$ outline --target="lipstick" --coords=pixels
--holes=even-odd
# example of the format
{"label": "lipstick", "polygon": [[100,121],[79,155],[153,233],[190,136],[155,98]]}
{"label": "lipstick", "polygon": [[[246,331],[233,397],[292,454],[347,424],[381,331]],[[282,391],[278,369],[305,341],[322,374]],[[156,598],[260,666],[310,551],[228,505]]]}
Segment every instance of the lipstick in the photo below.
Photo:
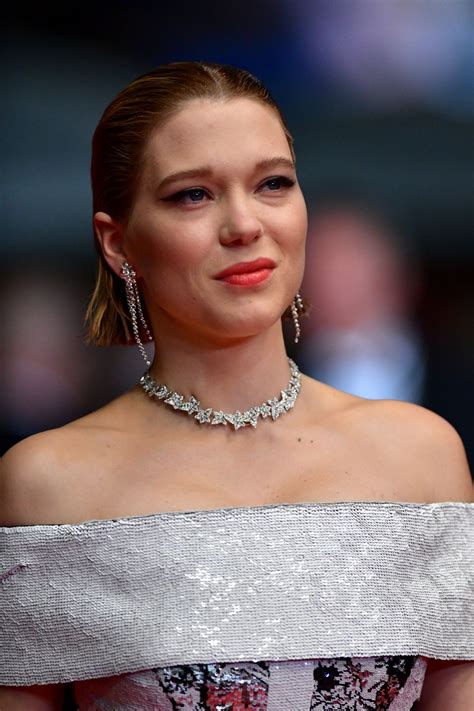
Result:
{"label": "lipstick", "polygon": [[223,281],[230,284],[242,286],[251,286],[263,282],[270,276],[272,269],[262,269],[260,270],[238,274],[232,274],[221,279]]}
{"label": "lipstick", "polygon": [[267,280],[276,265],[274,261],[267,258],[262,257],[252,261],[236,263],[225,269],[213,277],[227,283],[242,286],[252,286]]}

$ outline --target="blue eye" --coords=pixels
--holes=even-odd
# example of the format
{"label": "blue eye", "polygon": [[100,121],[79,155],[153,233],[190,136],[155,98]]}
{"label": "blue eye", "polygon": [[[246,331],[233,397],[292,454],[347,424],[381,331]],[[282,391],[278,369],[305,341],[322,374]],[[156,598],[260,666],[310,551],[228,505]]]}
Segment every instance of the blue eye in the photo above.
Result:
{"label": "blue eye", "polygon": [[273,191],[281,189],[281,187],[292,187],[295,183],[294,181],[284,176],[276,176],[265,181],[264,185],[268,185],[273,184],[275,187],[269,189]]}
{"label": "blue eye", "polygon": [[189,197],[191,202],[196,203],[203,202],[198,198],[206,193],[205,192],[204,189],[198,188],[191,188],[193,189],[184,190],[177,193],[166,198],[162,198],[166,201],[170,201],[178,203],[181,202],[186,202],[184,198]]}
{"label": "blue eye", "polygon": [[[178,204],[181,203],[187,204],[191,203],[198,204],[204,201],[203,198],[207,194],[205,190],[201,188],[192,188],[181,191],[163,199],[165,201],[173,202]],[[284,188],[292,187],[295,183],[295,181],[284,176],[275,176],[265,181],[261,186],[269,186],[270,191],[275,192]]]}

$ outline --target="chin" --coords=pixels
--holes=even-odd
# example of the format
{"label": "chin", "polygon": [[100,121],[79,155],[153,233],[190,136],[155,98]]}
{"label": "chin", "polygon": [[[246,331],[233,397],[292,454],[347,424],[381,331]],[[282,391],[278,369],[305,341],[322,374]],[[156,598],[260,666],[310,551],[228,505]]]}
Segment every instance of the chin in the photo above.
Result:
{"label": "chin", "polygon": [[268,330],[280,322],[281,318],[280,312],[273,310],[270,314],[269,312],[258,314],[252,313],[251,318],[242,318],[242,310],[241,308],[238,317],[227,316],[225,320],[220,322],[216,329],[221,336],[236,337],[248,337],[255,336]]}

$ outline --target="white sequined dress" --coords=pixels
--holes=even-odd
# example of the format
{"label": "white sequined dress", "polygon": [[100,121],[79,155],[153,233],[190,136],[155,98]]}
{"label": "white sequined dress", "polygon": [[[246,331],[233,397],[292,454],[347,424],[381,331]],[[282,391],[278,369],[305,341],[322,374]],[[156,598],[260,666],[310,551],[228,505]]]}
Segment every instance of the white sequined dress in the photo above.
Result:
{"label": "white sequined dress", "polygon": [[17,686],[70,682],[79,711],[327,711],[334,709],[414,711],[422,689],[428,658],[465,660],[474,658],[474,503],[447,503],[364,502],[312,502],[171,512],[71,524],[0,527],[0,684]]}

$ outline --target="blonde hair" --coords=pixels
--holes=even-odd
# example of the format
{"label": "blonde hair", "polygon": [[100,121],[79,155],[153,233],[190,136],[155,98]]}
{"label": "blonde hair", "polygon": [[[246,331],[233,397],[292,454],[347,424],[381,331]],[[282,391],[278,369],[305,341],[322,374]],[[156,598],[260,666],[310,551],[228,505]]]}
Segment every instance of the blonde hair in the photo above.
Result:
{"label": "blonde hair", "polygon": [[[268,91],[259,80],[247,71],[233,66],[201,61],[182,61],[165,64],[132,80],[113,100],[106,108],[94,132],[92,144],[91,178],[94,214],[102,210],[117,220],[125,223],[131,212],[143,164],[144,149],[151,133],[173,115],[180,111],[189,100],[206,98],[217,99],[251,98],[273,108],[280,120],[294,161],[293,140],[280,110]],[[86,312],[87,341],[100,346],[132,343],[133,339],[125,295],[124,281],[108,266],[96,237],[95,241],[98,254],[98,269],[95,287]],[[290,316],[289,308],[283,316]]]}

